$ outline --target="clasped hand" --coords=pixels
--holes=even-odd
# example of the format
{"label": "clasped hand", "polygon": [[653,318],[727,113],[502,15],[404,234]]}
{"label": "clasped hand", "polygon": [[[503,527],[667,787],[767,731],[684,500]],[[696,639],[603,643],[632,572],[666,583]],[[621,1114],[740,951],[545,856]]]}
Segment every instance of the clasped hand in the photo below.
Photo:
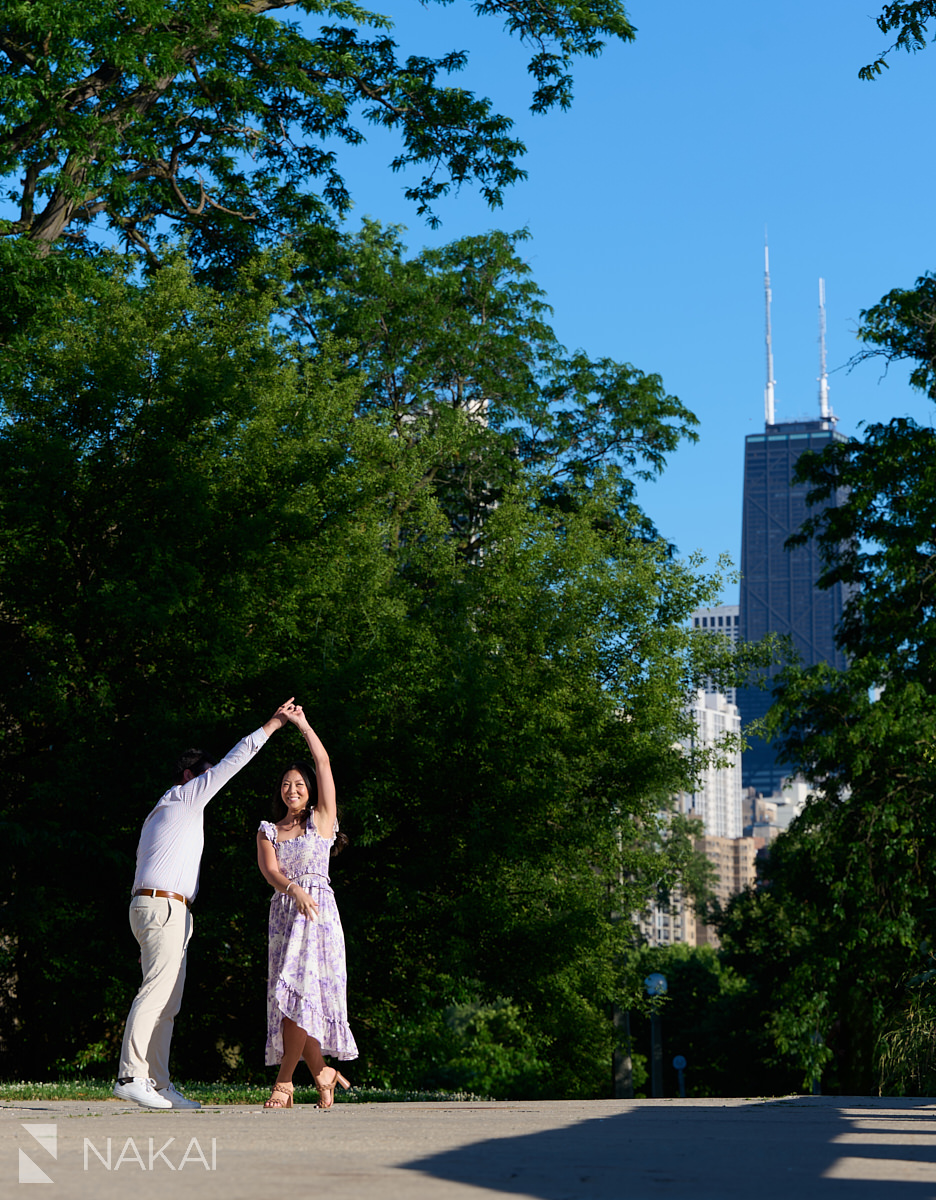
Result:
{"label": "clasped hand", "polygon": [[288,711],[284,710],[284,714],[289,722],[301,730],[310,726],[305,715],[302,706],[297,704],[291,704]]}
{"label": "clasped hand", "polygon": [[301,707],[294,705],[294,697],[290,697],[287,701],[280,705],[267,723],[268,727],[274,730],[278,728],[283,728],[288,722],[294,718],[294,714],[297,709],[301,714]]}

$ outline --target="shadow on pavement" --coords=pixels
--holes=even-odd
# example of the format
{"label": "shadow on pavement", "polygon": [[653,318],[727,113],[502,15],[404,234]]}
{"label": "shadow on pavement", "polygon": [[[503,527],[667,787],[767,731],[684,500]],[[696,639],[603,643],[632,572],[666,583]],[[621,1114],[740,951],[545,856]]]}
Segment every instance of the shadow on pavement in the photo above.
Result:
{"label": "shadow on pavement", "polygon": [[809,1200],[818,1196],[836,1200],[929,1200],[936,1197],[936,1100],[803,1097],[768,1101],[682,1101],[632,1102],[627,1109],[581,1120],[570,1112],[569,1124],[549,1131],[511,1135],[509,1113],[505,1111],[505,1134],[399,1165],[444,1181],[545,1200],[644,1200],[661,1197],[701,1200]]}

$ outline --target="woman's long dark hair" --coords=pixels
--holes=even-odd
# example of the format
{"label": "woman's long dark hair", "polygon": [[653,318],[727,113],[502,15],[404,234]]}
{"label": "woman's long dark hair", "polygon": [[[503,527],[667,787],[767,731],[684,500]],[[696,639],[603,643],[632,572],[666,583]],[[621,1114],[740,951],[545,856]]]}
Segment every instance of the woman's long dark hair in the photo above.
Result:
{"label": "woman's long dark hair", "polygon": [[[307,825],[313,809],[317,807],[317,786],[315,768],[307,762],[298,761],[287,765],[281,771],[277,790],[273,800],[272,809],[274,823],[281,821],[289,811],[281,796],[282,781],[289,771],[297,771],[302,776],[307,788],[309,799],[306,807],[300,816],[303,826]],[[336,816],[336,827],[335,840],[331,850],[331,856],[338,855],[349,843],[348,837],[337,828],[339,812]]]}

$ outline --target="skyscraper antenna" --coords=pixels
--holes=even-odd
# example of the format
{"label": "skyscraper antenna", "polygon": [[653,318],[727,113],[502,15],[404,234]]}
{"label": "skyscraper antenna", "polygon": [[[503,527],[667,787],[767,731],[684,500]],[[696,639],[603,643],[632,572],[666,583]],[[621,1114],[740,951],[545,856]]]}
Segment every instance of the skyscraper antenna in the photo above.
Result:
{"label": "skyscraper antenna", "polygon": [[820,415],[822,419],[830,419],[832,414],[829,402],[829,391],[826,352],[826,331],[825,290],[824,279],[820,277],[819,282],[819,335],[820,357],[819,395]]}
{"label": "skyscraper antenna", "polygon": [[766,316],[766,361],[767,373],[765,393],[765,421],[768,426],[775,424],[774,410],[775,412],[774,387],[771,322],[771,292],[769,266],[769,254],[766,235],[765,231],[765,273],[764,277]]}

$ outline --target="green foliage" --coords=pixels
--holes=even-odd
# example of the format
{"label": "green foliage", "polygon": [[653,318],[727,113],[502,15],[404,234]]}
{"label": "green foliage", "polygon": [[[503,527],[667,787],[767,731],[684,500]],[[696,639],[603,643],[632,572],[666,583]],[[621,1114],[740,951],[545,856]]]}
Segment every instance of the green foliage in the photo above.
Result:
{"label": "green foliage", "polygon": [[[751,985],[742,974],[725,964],[714,948],[679,945],[641,949],[632,966],[638,982],[658,971],[666,977],[669,990],[659,1002],[663,1045],[664,1091],[667,1096],[678,1096],[678,1079],[671,1062],[678,1053],[686,1058],[685,1081],[687,1096],[721,1096],[783,1093],[792,1089],[791,1076],[765,1062],[756,1022],[751,1020]],[[645,995],[634,999],[641,1015],[631,1015],[636,1048],[644,1055],[650,1056],[649,1002]]]}
{"label": "green foliage", "polygon": [[936,1086],[936,999],[933,984],[936,973],[933,968],[933,955],[928,941],[920,945],[919,966],[924,968],[907,980],[900,1010],[894,1013],[879,1039],[876,1056],[879,1073],[879,1092],[884,1095],[932,1095]]}
{"label": "green foliage", "polygon": [[[334,865],[349,949],[351,1020],[362,1048],[358,1082],[481,1087],[497,1094],[605,1094],[613,1043],[610,1006],[630,989],[631,922],[653,880],[679,878],[686,856],[658,839],[658,798],[691,785],[691,765],[677,747],[689,728],[683,700],[712,666],[712,646],[685,627],[689,611],[714,597],[718,584],[647,536],[632,505],[621,505],[622,471],[612,462],[569,474],[560,506],[543,463],[517,457],[479,518],[480,536],[469,554],[454,518],[459,478],[451,464],[506,461],[511,425],[483,424],[453,405],[433,407],[416,430],[369,396],[370,377],[352,372],[347,347],[319,335],[311,352],[281,332],[304,263],[286,254],[257,259],[222,293],[197,283],[179,254],[148,279],[122,258],[103,257],[96,272],[60,279],[32,324],[10,340],[0,395],[0,644],[5,666],[0,708],[5,985],[16,1000],[0,1008],[8,1071],[100,1068],[114,1058],[139,968],[124,909],[141,819],[167,783],[168,760],[193,740],[220,754],[286,695],[299,694],[331,753],[352,845]],[[279,757],[292,753],[285,733],[210,808],[185,1003],[173,1043],[179,1074],[240,1081],[261,1075],[267,890],[256,868],[254,834]],[[639,388],[630,425],[636,445],[656,415]]]}
{"label": "green foliage", "polygon": [[[113,1097],[113,1079],[82,1078],[51,1083],[23,1081],[0,1083],[0,1100],[16,1103],[38,1100],[69,1101],[111,1101]],[[492,1098],[483,1094],[437,1091],[417,1091],[400,1088],[364,1088],[354,1085],[350,1090],[335,1096],[335,1103],[424,1103],[485,1101]],[[262,1105],[270,1093],[270,1084],[229,1083],[177,1080],[177,1086],[185,1095],[198,1100],[204,1107],[232,1104]],[[319,1095],[312,1085],[301,1086],[298,1082],[295,1091],[295,1103],[317,1105]]]}
{"label": "green foliage", "polygon": [[902,49],[908,52],[915,52],[925,47],[930,22],[936,17],[936,3],[932,0],[896,0],[885,5],[875,23],[884,34],[897,33],[896,41],[872,63],[865,66],[859,71],[859,78],[871,82],[889,65],[886,60],[889,53],[895,49]]}
{"label": "green foliage", "polygon": [[674,868],[674,877],[661,879],[656,898],[657,905],[666,905],[670,898],[670,889],[677,878],[680,892],[685,899],[692,901],[697,911],[703,914],[713,897],[713,890],[717,874],[715,868],[706,855],[697,849],[698,839],[704,835],[704,821],[674,811],[668,818],[664,838],[667,855]]}
{"label": "green foliage", "polygon": [[[796,471],[815,501],[838,500],[809,519],[794,543],[816,537],[825,563],[820,587],[842,581],[850,592],[836,637],[850,659],[847,670],[788,668],[780,678],[771,724],[789,763],[815,783],[815,795],[802,816],[773,844],[763,891],[733,900],[722,922],[726,962],[751,980],[768,1052],[801,1070],[807,1084],[822,1071],[826,1085],[853,1094],[874,1091],[882,1074],[886,1087],[902,1086],[913,1077],[928,1019],[923,1002],[906,1004],[899,982],[914,972],[920,943],[929,937],[936,898],[936,828],[931,801],[936,785],[936,678],[933,561],[935,447],[932,431],[903,418],[868,427],[863,440],[830,444],[820,455],[802,455]],[[932,278],[924,276],[916,293],[892,292],[867,313],[859,335],[879,353],[916,362],[912,383],[933,395],[931,342]]]}
{"label": "green foliage", "polygon": [[[193,253],[208,256],[214,268],[242,260],[246,251],[284,236],[298,225],[347,212],[350,201],[334,148],[363,142],[363,127],[374,124],[397,132],[402,143],[391,169],[414,166],[426,173],[406,191],[433,222],[432,203],[465,182],[476,181],[491,206],[500,204],[504,188],[524,175],[516,163],[524,150],[507,117],[493,112],[489,101],[448,83],[446,77],[465,68],[468,56],[456,50],[435,59],[415,54],[402,59],[390,35],[391,19],[348,0],[137,0],[118,8],[101,0],[65,7],[57,0],[6,4],[0,22],[0,173],[20,216],[2,223],[4,233],[21,233],[46,248],[61,237],[80,240],[94,238],[93,222],[99,215],[118,236],[154,255],[155,233],[189,231]],[[572,92],[571,65],[576,55],[597,55],[608,37],[631,40],[635,34],[618,0],[548,0],[542,3],[483,0],[477,14],[502,18],[507,31],[532,47],[533,111],[569,106]],[[304,23],[285,19],[303,13]]]}
{"label": "green foliage", "polygon": [[861,442],[834,443],[820,455],[805,456],[799,470],[812,486],[810,495],[821,501],[837,495],[848,497],[847,503],[831,506],[808,521],[797,541],[815,535],[827,562],[819,586],[841,581],[852,591],[836,636],[869,684],[893,686],[901,680],[931,683],[936,677],[936,617],[933,573],[936,466],[936,436],[931,428],[919,426],[908,418],[894,418],[890,423],[869,425]]}
{"label": "green foliage", "polygon": [[461,415],[459,457],[432,467],[432,489],[460,529],[465,553],[476,550],[486,511],[521,472],[532,471],[540,484],[541,498],[562,511],[572,505],[577,491],[592,489],[599,479],[617,489],[614,506],[628,521],[649,527],[634,506],[634,481],[656,477],[681,439],[696,440],[694,415],[664,389],[660,378],[606,358],[592,359],[581,349],[570,355],[549,325],[550,309],[521,252],[529,233],[488,232],[407,258],[400,230],[365,220],[360,233],[339,235],[321,228],[309,230],[301,243],[305,263],[296,273],[289,314],[293,330],[312,348],[337,337],[346,346],[345,367],[363,380],[362,412],[381,412],[401,441],[443,439],[455,413]]}
{"label": "green foliage", "polygon": [[772,846],[762,891],[732,900],[720,926],[727,963],[751,980],[756,992],[754,1020],[764,1025],[766,1055],[799,1067],[807,1084],[824,1067],[826,1085],[851,1095],[875,1089],[874,1049],[881,1029],[897,1013],[897,982],[904,978],[931,921],[935,864],[931,798],[936,781],[931,749],[936,732],[936,714],[928,690],[909,685],[890,687],[873,703],[868,696],[867,662],[839,675],[830,670],[789,673],[779,704],[790,758],[814,779],[822,780],[804,814]]}
{"label": "green foliage", "polygon": [[936,397],[936,277],[928,272],[917,279],[914,289],[897,288],[891,291],[876,305],[861,313],[862,324],[859,332],[864,348],[854,357],[853,364],[875,357],[883,357],[887,363],[908,359],[915,364],[910,375],[910,385],[924,392],[932,399]]}
{"label": "green foliage", "polygon": [[498,998],[489,1003],[480,1002],[470,980],[453,988],[464,998],[443,1008],[438,1002],[443,991],[421,1012],[394,1016],[388,1013],[381,1035],[391,1053],[384,1070],[393,1078],[393,1086],[422,1090],[442,1089],[488,1095],[495,1099],[551,1097],[553,1089],[550,1066],[541,1054],[547,1047],[537,1029],[538,1023],[509,1000]]}
{"label": "green foliage", "polygon": [[[681,705],[662,702],[662,669],[678,667],[666,643],[675,631],[655,626],[646,606],[655,584],[691,608],[697,585],[657,550],[628,537],[615,546],[587,512],[559,527],[553,515],[507,497],[488,517],[489,546],[478,568],[465,570],[457,593],[434,586],[420,615],[420,675],[393,682],[392,726],[377,741],[395,745],[407,772],[395,778],[390,764],[354,791],[359,812],[369,807],[386,836],[368,849],[368,878],[357,879],[352,904],[368,934],[368,953],[358,952],[358,989],[373,989],[371,1004],[411,1010],[421,994],[437,1005],[440,976],[483,979],[485,1004],[504,996],[534,1018],[556,1068],[591,1095],[605,1087],[611,1032],[605,1013],[622,985],[615,964],[626,958],[630,926],[610,921],[612,911],[632,912],[642,905],[647,880],[670,870],[648,836],[656,821],[655,795],[674,789],[687,770],[682,754],[669,750],[685,730]],[[449,611],[473,613],[470,623],[442,623],[434,610],[437,599]],[[385,1017],[376,1023],[375,1038],[392,1023]],[[380,1059],[395,1060],[390,1046]],[[418,778],[421,797],[411,794]]]}
{"label": "green foliage", "polygon": [[[120,267],[98,277],[88,298],[67,295],[50,305],[49,324],[21,339],[8,354],[0,453],[5,481],[0,498],[0,642],[5,665],[0,718],[6,928],[17,932],[4,967],[19,1007],[4,1012],[38,1064],[62,1058],[67,1029],[90,1045],[114,1045],[117,1019],[131,995],[136,949],[114,953],[126,938],[122,910],[141,818],[165,786],[173,746],[190,741],[193,727],[221,754],[243,728],[263,721],[292,653],[300,586],[304,620],[321,621],[321,604],[340,614],[343,593],[366,598],[379,577],[362,566],[363,546],[382,535],[360,513],[347,525],[346,460],[357,435],[352,387],[329,380],[327,359],[301,365],[268,331],[269,302],[246,276],[242,295],[222,300],[194,287],[181,261],[140,290]],[[231,949],[215,958],[219,985],[243,964]],[[230,810],[219,805],[214,826],[248,832]],[[241,916],[229,913],[218,932],[221,945],[231,941]],[[318,433],[324,424],[334,432],[328,443]],[[75,872],[91,883],[75,891]]]}

